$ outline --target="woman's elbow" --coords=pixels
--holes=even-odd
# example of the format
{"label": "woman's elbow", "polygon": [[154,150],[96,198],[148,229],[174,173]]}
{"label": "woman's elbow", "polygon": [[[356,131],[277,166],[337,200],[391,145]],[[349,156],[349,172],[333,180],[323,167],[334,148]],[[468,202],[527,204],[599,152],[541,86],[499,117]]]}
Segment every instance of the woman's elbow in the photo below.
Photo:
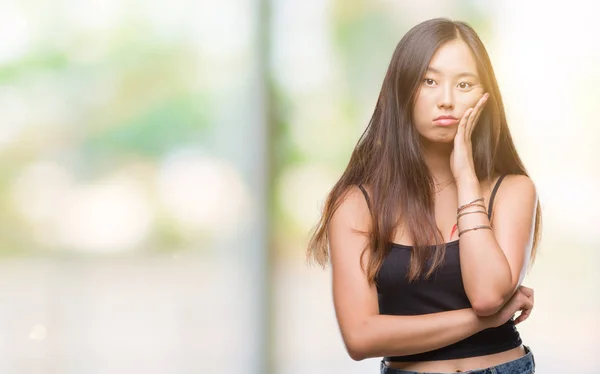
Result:
{"label": "woman's elbow", "polygon": [[344,334],[344,342],[346,350],[352,360],[356,361],[360,361],[371,357],[369,353],[368,341],[364,335],[358,331],[355,331]]}
{"label": "woman's elbow", "polygon": [[351,359],[355,361],[361,361],[368,358],[367,350],[365,346],[364,342],[361,342],[354,339],[346,339],[345,342],[345,346],[348,353]]}
{"label": "woman's elbow", "polygon": [[502,308],[503,304],[503,300],[500,298],[491,298],[483,299],[483,298],[472,302],[472,307],[475,314],[481,317],[485,317],[490,316],[495,314]]}
{"label": "woman's elbow", "polygon": [[352,347],[347,346],[347,351],[351,359],[355,361],[361,361],[369,357],[363,353],[365,352],[360,350],[361,349],[355,349],[354,347],[350,348]]}

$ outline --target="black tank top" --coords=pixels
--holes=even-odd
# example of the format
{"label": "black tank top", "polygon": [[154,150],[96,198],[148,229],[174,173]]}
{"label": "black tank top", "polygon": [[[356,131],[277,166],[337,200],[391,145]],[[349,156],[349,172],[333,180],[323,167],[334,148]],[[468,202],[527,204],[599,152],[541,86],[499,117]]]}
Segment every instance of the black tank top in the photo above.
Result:
{"label": "black tank top", "polygon": [[[397,315],[401,316],[420,315],[468,308],[472,307],[464,289],[461,273],[459,253],[459,240],[446,243],[446,249],[444,261],[440,267],[433,273],[429,279],[422,278],[409,283],[406,277],[408,269],[412,247],[404,245],[393,243],[375,279],[378,295],[379,313],[383,315]],[[523,343],[512,319],[501,326],[484,330],[454,344],[428,352],[404,356],[383,357],[387,361],[401,361],[406,362],[444,360],[479,356],[502,352],[519,346]],[[494,197],[504,176],[501,176],[496,183],[490,197],[487,217],[491,217]],[[364,195],[370,208],[368,195],[363,187],[359,186]]]}

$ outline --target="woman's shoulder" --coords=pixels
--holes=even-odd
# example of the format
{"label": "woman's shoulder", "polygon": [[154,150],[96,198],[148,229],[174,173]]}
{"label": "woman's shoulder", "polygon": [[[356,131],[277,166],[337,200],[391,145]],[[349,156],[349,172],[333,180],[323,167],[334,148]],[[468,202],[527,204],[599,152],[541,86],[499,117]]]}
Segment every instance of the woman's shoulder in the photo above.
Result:
{"label": "woman's shoulder", "polygon": [[535,184],[529,176],[521,174],[506,174],[493,179],[493,184],[487,187],[484,194],[488,196],[489,201],[489,209],[496,211],[493,206],[505,207],[509,209],[516,209],[527,206],[534,205],[538,198]]}
{"label": "woman's shoulder", "polygon": [[497,186],[499,188],[501,185],[504,190],[508,185],[510,189],[514,188],[521,189],[535,188],[534,182],[532,180],[529,176],[522,174],[495,174],[490,178],[486,180],[481,180],[480,183],[488,189],[492,189]]}
{"label": "woman's shoulder", "polygon": [[339,202],[339,209],[343,209],[349,213],[365,214],[369,215],[370,203],[371,190],[370,186],[361,184],[359,185],[355,184],[347,187],[344,192],[340,195]]}
{"label": "woman's shoulder", "polygon": [[535,190],[535,185],[533,181],[529,176],[522,174],[500,174],[502,175],[497,175],[490,179],[488,183],[491,187],[498,186],[499,188],[501,185],[503,189],[514,189],[528,191]]}
{"label": "woman's shoulder", "polygon": [[341,225],[345,226],[349,226],[356,229],[364,229],[370,227],[370,210],[368,198],[370,191],[368,186],[362,185],[350,185],[340,196],[337,203],[337,208],[332,217],[332,225],[337,226]]}
{"label": "woman's shoulder", "polygon": [[497,189],[498,195],[503,191],[508,192],[509,190],[511,194],[513,194],[525,197],[530,197],[534,198],[537,195],[535,183],[529,176],[521,174],[507,174],[499,177],[496,180],[495,185],[498,183],[500,177],[502,176],[502,180]]}

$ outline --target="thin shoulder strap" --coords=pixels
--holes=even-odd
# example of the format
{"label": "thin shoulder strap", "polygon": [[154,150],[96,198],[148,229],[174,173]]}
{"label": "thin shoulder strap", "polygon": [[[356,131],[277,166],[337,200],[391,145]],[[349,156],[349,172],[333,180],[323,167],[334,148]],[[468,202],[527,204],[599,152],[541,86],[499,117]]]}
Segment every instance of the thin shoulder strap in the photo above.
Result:
{"label": "thin shoulder strap", "polygon": [[488,209],[488,218],[491,219],[493,206],[494,199],[497,192],[501,183],[505,177],[507,175],[503,175],[498,178],[498,179],[496,183],[490,196],[489,204]]}
{"label": "thin shoulder strap", "polygon": [[368,206],[369,210],[371,210],[371,206],[370,201],[368,194],[362,184],[359,184],[358,186],[362,192],[364,196]]}

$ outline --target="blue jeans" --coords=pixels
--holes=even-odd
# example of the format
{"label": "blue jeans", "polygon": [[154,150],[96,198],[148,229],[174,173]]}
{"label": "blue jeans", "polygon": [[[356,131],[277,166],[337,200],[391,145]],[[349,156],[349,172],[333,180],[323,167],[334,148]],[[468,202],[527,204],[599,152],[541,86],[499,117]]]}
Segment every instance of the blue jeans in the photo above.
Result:
{"label": "blue jeans", "polygon": [[[465,374],[531,374],[535,372],[535,362],[533,354],[528,346],[524,346],[526,354],[519,358],[496,366],[483,369],[479,369],[461,372]],[[388,367],[383,360],[381,363],[381,374],[445,374],[443,373],[429,373],[401,370]]]}

